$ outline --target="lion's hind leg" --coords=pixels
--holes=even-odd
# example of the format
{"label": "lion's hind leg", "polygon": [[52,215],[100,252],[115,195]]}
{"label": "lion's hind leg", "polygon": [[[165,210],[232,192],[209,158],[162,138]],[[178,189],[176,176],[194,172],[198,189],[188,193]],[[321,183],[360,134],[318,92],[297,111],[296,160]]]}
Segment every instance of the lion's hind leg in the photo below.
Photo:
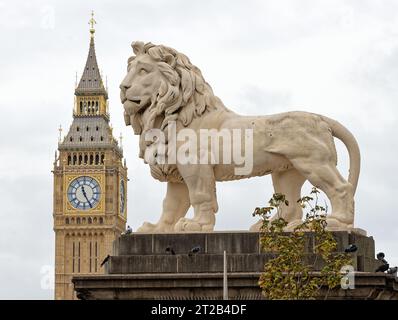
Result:
{"label": "lion's hind leg", "polygon": [[[281,215],[279,216],[275,215],[271,217],[271,221],[280,217],[287,221],[289,224],[287,227],[287,231],[289,231],[302,222],[302,210],[301,206],[296,202],[301,196],[301,189],[306,179],[299,171],[294,168],[290,169],[285,171],[276,171],[272,173],[272,179],[275,193],[279,193],[284,194],[289,203],[286,207],[285,203],[281,205]],[[250,227],[250,231],[259,231],[262,225],[262,219],[258,222]]]}
{"label": "lion's hind leg", "polygon": [[[292,231],[294,227],[302,223],[302,215],[303,215],[301,206],[296,202],[301,196],[301,190],[304,183],[306,179],[299,171],[294,168],[284,171],[277,171],[272,173],[272,179],[275,192],[278,193],[284,194],[288,201],[288,205],[282,204],[281,211],[281,218],[288,222],[287,231]],[[276,215],[270,219],[277,219]]]}
{"label": "lion's hind leg", "polygon": [[325,192],[331,202],[332,212],[327,219],[329,229],[340,229],[345,230],[353,227],[354,217],[354,206],[353,189],[352,185],[343,178],[332,161],[328,162],[320,163],[320,161],[315,162],[308,158],[290,160],[295,168],[299,170],[303,176],[307,178],[313,185]]}

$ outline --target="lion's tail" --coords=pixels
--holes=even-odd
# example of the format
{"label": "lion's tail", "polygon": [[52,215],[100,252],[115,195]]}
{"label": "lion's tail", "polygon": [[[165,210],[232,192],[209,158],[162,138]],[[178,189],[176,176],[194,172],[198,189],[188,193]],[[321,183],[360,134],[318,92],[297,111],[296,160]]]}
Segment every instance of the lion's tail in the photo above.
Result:
{"label": "lion's tail", "polygon": [[353,187],[354,195],[356,190],[358,182],[360,170],[360,152],[358,144],[355,138],[350,131],[338,122],[325,116],[320,116],[324,121],[328,123],[332,131],[332,135],[342,141],[348,150],[350,162],[348,182],[350,182]]}

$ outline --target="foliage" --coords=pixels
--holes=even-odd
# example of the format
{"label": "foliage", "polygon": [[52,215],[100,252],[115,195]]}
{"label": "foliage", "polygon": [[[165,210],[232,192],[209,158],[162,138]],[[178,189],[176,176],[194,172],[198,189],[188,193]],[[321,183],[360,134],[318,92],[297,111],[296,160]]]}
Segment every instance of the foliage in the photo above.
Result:
{"label": "foliage", "polygon": [[[326,219],[327,207],[318,205],[318,196],[319,192],[315,186],[311,192],[310,196],[305,196],[297,201],[304,209],[308,208],[304,221],[294,228],[293,232],[284,232],[288,222],[282,218],[283,205],[288,206],[288,202],[283,194],[277,193],[270,199],[268,207],[254,209],[253,216],[259,215],[263,221],[261,229],[261,245],[263,250],[273,255],[264,266],[264,272],[260,275],[259,283],[264,295],[269,299],[314,299],[323,285],[329,290],[338,286],[344,274],[340,272],[343,266],[351,264],[351,260],[349,254],[337,252],[337,243],[330,231],[326,230],[327,223]],[[305,251],[308,240],[308,231],[314,235],[313,251],[316,255],[314,261],[309,262],[309,257]],[[319,258],[323,259],[324,265],[319,272],[314,272]],[[275,210],[276,212],[271,220],[270,216]]]}

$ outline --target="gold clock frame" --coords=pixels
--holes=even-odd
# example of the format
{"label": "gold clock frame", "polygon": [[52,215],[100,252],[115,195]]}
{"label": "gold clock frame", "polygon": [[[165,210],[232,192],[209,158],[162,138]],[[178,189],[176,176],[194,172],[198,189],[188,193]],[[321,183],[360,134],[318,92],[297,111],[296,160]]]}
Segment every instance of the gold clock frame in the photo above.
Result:
{"label": "gold clock frame", "polygon": [[[64,203],[64,214],[74,214],[79,213],[84,214],[88,213],[93,214],[105,213],[105,198],[104,194],[105,188],[105,179],[103,174],[87,173],[82,173],[78,174],[68,174],[64,176],[64,184],[63,182],[64,190],[64,196],[65,194]],[[78,209],[73,207],[70,203],[67,196],[67,191],[71,182],[75,179],[83,176],[87,176],[95,179],[98,183],[101,189],[100,201],[98,203],[95,207],[91,209],[85,210]]]}

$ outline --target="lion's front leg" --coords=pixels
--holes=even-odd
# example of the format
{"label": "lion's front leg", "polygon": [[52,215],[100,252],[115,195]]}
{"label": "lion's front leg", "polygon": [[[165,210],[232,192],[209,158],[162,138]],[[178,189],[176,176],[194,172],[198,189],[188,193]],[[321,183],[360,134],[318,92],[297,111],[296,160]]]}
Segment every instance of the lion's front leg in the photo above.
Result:
{"label": "lion's front leg", "polygon": [[185,216],[190,206],[189,194],[187,186],[184,182],[181,183],[169,182],[167,184],[167,192],[165,197],[163,201],[163,211],[161,216],[159,220],[156,224],[146,222],[136,231],[141,232],[173,232],[175,225],[181,218]]}
{"label": "lion's front leg", "polygon": [[215,223],[215,213],[217,212],[218,208],[216,197],[215,182],[213,167],[209,165],[182,165],[178,167],[181,174],[188,187],[189,191],[190,202],[194,209],[194,215],[193,219],[181,218],[177,223],[175,227],[175,231],[183,232],[196,231],[213,231]]}

